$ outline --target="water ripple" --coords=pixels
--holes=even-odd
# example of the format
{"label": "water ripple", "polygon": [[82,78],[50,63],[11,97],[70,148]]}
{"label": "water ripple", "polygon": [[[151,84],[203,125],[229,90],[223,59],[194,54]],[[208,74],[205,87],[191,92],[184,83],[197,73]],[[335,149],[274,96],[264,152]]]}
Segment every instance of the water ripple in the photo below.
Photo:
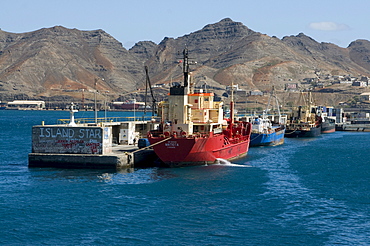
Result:
{"label": "water ripple", "polygon": [[[280,224],[284,227],[297,226],[311,231],[317,235],[323,235],[327,234],[328,239],[325,245],[342,244],[360,245],[370,243],[369,234],[369,216],[360,211],[356,211],[347,205],[344,201],[336,200],[332,198],[324,198],[317,191],[307,187],[303,184],[300,175],[290,164],[298,161],[290,157],[308,153],[300,149],[315,144],[315,141],[326,141],[322,139],[308,141],[294,141],[294,144],[287,144],[281,152],[280,149],[268,150],[275,153],[260,153],[262,157],[254,162],[254,165],[268,172],[269,180],[265,183],[267,190],[262,196],[266,198],[276,197],[281,202],[285,205],[281,213],[275,218],[275,222]],[[310,181],[315,183],[315,180]]]}

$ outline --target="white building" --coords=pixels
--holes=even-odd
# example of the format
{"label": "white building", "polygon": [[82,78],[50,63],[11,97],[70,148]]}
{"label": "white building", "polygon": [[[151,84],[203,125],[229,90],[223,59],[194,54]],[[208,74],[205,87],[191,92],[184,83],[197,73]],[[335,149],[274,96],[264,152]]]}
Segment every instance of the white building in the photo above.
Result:
{"label": "white building", "polygon": [[43,101],[38,101],[20,100],[15,100],[12,102],[8,102],[8,104],[7,108],[10,109],[29,110],[40,110],[45,109],[45,102]]}

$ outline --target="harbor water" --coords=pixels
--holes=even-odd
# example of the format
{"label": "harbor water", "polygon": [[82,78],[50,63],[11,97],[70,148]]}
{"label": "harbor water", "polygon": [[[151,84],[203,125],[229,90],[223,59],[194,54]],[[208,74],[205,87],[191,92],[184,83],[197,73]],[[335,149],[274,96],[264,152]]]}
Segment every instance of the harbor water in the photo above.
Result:
{"label": "harbor water", "polygon": [[[370,245],[370,132],[337,132],[310,139],[286,139],[282,146],[251,148],[247,156],[231,163],[221,160],[215,165],[180,168],[157,168],[113,170],[62,169],[44,168],[28,168],[28,154],[31,150],[31,127],[45,120],[45,124],[54,124],[58,118],[69,118],[69,111],[23,111],[1,110],[0,116],[1,151],[0,156],[0,245],[7,245]],[[79,112],[75,117],[93,117],[93,112]],[[132,112],[114,112],[115,116],[132,116]]]}

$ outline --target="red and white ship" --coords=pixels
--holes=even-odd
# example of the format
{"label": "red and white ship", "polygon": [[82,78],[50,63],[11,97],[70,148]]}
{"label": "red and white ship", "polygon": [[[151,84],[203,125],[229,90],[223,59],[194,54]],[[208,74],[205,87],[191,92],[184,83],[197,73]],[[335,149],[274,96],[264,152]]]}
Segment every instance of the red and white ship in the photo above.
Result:
{"label": "red and white ship", "polygon": [[143,109],[145,107],[145,103],[143,102],[138,102],[134,100],[133,101],[121,102],[113,102],[113,106],[115,109],[128,110],[136,110]]}
{"label": "red and white ship", "polygon": [[214,101],[214,93],[194,92],[192,86],[189,70],[188,55],[188,50],[183,50],[184,58],[183,65],[184,81],[183,85],[171,86],[168,101],[159,103],[158,112],[158,116],[161,116],[161,123],[157,130],[153,130],[148,133],[148,139],[156,154],[166,166],[172,167],[209,164],[217,162],[217,159],[233,159],[247,154],[249,146],[251,130],[251,123],[244,121],[234,121],[233,113],[234,109],[232,99],[230,105],[230,118],[225,120],[223,110],[223,102],[219,101]]}

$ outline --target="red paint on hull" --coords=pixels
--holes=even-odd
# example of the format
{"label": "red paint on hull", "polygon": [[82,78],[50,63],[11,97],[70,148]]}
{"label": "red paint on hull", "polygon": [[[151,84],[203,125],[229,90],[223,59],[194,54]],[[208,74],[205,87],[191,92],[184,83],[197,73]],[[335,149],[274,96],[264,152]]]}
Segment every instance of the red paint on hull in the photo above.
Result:
{"label": "red paint on hull", "polygon": [[[248,151],[249,147],[250,135],[242,136],[238,139],[232,139],[233,143],[229,143],[225,135],[221,134],[209,137],[189,138],[177,138],[173,137],[166,141],[157,145],[153,146],[154,150],[158,157],[162,160],[164,164],[171,167],[178,166],[201,165],[207,163],[215,163],[218,158],[227,159],[233,159],[245,155]],[[150,144],[154,144],[165,139],[165,137],[149,137]]]}
{"label": "red paint on hull", "polygon": [[333,129],[331,129],[326,131],[322,131],[322,133],[331,133],[335,132],[335,128]]}

